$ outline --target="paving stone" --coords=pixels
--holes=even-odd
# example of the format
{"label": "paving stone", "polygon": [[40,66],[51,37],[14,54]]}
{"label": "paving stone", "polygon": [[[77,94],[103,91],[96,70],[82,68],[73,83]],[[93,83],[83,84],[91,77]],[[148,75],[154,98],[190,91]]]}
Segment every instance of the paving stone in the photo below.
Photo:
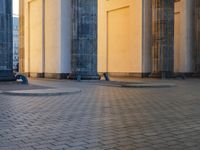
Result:
{"label": "paving stone", "polygon": [[[172,88],[144,88],[140,89],[105,86],[84,82],[45,80],[30,80],[30,83],[40,86],[44,85],[53,88],[65,88],[69,87],[81,89],[81,93],[72,95],[50,96],[45,96],[41,97],[35,96],[28,96],[24,97],[20,96],[12,96],[0,94],[0,149],[10,150],[14,149],[18,150],[25,149],[50,149],[54,150],[59,149],[73,149],[77,150],[86,149],[97,150],[112,149],[121,150],[148,149],[153,150],[157,149],[161,150],[188,149],[198,149],[200,141],[200,103],[199,99],[200,95],[200,79],[190,79],[185,81],[177,80],[170,80],[169,82],[178,85]],[[160,83],[168,81],[156,80],[154,81]]]}

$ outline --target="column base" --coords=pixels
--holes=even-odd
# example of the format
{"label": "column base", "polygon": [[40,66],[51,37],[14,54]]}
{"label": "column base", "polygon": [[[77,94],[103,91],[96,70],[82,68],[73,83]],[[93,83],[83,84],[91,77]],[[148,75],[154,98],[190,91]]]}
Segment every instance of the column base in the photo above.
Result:
{"label": "column base", "polygon": [[45,78],[56,79],[67,79],[69,75],[69,73],[45,73]]}
{"label": "column base", "polygon": [[200,73],[194,73],[192,76],[192,77],[199,78],[200,77]]}
{"label": "column base", "polygon": [[176,77],[174,73],[172,72],[164,71],[162,72],[154,72],[149,75],[150,78],[164,78],[162,79],[167,78],[172,78]]}
{"label": "column base", "polygon": [[[149,76],[151,74],[149,73],[143,73],[129,72],[108,72],[107,74],[111,77],[115,77],[119,78],[117,77],[122,78],[145,78]],[[99,72],[99,75],[102,76],[103,76],[103,73],[105,72]]]}
{"label": "column base", "polygon": [[43,73],[28,73],[28,76],[34,78],[44,78],[45,76],[45,74]]}
{"label": "column base", "polygon": [[193,77],[193,73],[185,72],[177,72],[173,74],[177,77],[185,78],[187,77],[190,78],[188,77]]}
{"label": "column base", "polygon": [[28,73],[21,73],[24,75],[28,77],[37,78],[43,78],[58,79],[67,79],[69,75],[69,73],[34,73],[30,72],[32,73],[26,72]]}
{"label": "column base", "polygon": [[90,73],[92,74],[88,73],[80,73],[76,72],[78,73],[72,73],[69,75],[69,79],[76,80],[100,80],[100,75],[99,77],[98,73]]}
{"label": "column base", "polygon": [[16,80],[14,74],[12,70],[2,70],[4,71],[0,71],[0,81],[15,81]]}

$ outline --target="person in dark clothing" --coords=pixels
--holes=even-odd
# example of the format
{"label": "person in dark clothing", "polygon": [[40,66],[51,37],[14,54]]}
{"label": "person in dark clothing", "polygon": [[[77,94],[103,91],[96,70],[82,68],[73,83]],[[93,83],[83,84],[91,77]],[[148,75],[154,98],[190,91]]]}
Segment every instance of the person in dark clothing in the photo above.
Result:
{"label": "person in dark clothing", "polygon": [[19,72],[19,63],[17,63],[16,68],[16,72]]}

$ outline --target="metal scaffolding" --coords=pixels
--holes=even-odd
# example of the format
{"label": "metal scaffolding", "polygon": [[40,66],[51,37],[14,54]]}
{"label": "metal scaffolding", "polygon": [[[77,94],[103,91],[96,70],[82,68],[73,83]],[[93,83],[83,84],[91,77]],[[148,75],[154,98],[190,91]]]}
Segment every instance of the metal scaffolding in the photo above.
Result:
{"label": "metal scaffolding", "polygon": [[72,46],[72,71],[71,78],[90,79],[98,79],[99,77],[97,71],[97,0],[73,0],[72,2],[73,18],[73,25]]}
{"label": "metal scaffolding", "polygon": [[152,3],[152,10],[153,14],[152,19],[153,23],[153,27],[152,31],[153,35],[152,56],[152,76],[166,78],[164,77],[169,77],[172,75],[174,68],[174,0],[153,0]]}
{"label": "metal scaffolding", "polygon": [[195,67],[195,73],[198,73],[199,75],[200,71],[200,2],[199,0],[195,0],[195,49],[194,53],[195,63],[194,61]]}
{"label": "metal scaffolding", "polygon": [[12,0],[0,0],[0,80],[11,80],[14,78],[13,75],[13,46],[12,27]]}

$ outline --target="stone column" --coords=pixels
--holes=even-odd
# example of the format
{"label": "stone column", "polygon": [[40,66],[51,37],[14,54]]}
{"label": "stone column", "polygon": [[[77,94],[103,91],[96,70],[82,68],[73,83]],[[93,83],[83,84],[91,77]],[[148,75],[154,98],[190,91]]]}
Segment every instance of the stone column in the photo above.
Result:
{"label": "stone column", "polygon": [[174,0],[152,0],[152,9],[153,15],[152,19],[153,23],[153,32],[152,59],[152,77],[163,77],[163,78],[171,76],[173,72],[174,60]]}
{"label": "stone column", "polygon": [[24,0],[19,0],[19,72],[24,73]]}
{"label": "stone column", "polygon": [[195,74],[199,76],[200,76],[200,2],[199,0],[195,0],[195,42],[194,57],[194,64]]}
{"label": "stone column", "polygon": [[0,0],[0,80],[10,80],[14,79],[13,76],[13,59],[12,54],[13,56],[13,51],[12,46],[13,48],[12,27],[12,0]]}
{"label": "stone column", "polygon": [[97,71],[97,0],[72,0],[73,24],[72,45],[72,73],[70,77],[72,78],[91,79],[98,79],[99,77]]}

